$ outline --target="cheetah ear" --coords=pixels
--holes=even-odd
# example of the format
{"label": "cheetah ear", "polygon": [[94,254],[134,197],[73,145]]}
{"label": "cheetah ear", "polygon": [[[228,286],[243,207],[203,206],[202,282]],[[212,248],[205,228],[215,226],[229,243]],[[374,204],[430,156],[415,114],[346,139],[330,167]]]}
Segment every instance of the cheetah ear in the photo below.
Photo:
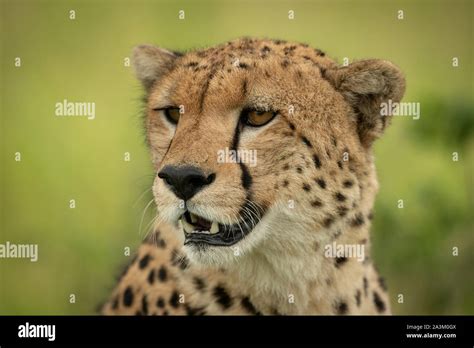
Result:
{"label": "cheetah ear", "polygon": [[381,136],[385,128],[390,122],[391,116],[381,116],[381,107],[390,100],[398,103],[401,99],[405,91],[405,79],[400,69],[388,61],[374,59],[372,60],[363,60],[355,62],[347,66],[333,69],[329,69],[324,72],[324,76],[344,97],[348,103],[352,106],[357,124],[358,133],[362,144],[366,147],[370,147],[374,140]]}
{"label": "cheetah ear", "polygon": [[140,45],[133,48],[132,60],[136,76],[141,82],[147,91],[149,92],[154,83],[167,71],[172,67],[175,58],[179,55],[164,49],[150,45]]}

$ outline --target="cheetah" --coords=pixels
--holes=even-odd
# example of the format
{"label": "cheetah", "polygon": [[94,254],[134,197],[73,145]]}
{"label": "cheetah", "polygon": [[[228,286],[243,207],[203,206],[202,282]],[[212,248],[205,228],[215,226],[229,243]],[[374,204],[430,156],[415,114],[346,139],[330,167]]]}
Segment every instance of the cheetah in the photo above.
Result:
{"label": "cheetah", "polygon": [[[389,61],[374,59],[356,61],[342,67],[323,52],[305,44],[266,39],[241,38],[214,47],[181,53],[149,45],[137,46],[133,52],[133,63],[136,74],[146,93],[145,123],[147,139],[156,175],[152,189],[158,213],[157,222],[123,273],[108,300],[100,309],[103,315],[299,315],[390,314],[391,310],[385,282],[378,273],[370,255],[370,230],[375,196],[378,189],[372,146],[391,121],[389,116],[380,116],[381,103],[401,101],[405,88],[405,80],[401,70]],[[356,258],[349,250],[363,251]]]}

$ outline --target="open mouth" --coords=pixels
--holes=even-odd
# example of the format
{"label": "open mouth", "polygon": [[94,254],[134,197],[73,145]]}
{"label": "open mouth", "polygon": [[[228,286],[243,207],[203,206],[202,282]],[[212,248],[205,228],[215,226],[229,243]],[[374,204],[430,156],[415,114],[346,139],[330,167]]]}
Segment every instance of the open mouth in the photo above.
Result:
{"label": "open mouth", "polygon": [[240,224],[226,225],[211,221],[187,211],[182,215],[181,220],[185,236],[184,244],[207,244],[215,246],[230,246],[242,240],[253,228],[257,223],[243,220]]}

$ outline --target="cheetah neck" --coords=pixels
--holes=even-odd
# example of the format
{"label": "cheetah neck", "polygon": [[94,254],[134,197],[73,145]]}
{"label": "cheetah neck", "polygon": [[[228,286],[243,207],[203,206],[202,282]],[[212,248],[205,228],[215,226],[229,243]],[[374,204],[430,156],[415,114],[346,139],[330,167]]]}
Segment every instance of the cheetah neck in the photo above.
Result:
{"label": "cheetah neck", "polygon": [[[366,266],[369,262],[369,224],[356,223],[357,215],[350,216],[345,220],[336,221],[330,228],[321,229],[320,225],[297,221],[291,216],[279,213],[275,215],[268,227],[271,232],[272,238],[265,239],[253,253],[240,261],[230,270],[244,293],[248,293],[253,300],[263,306],[264,310],[271,313],[290,314],[318,313],[331,314],[334,306],[331,302],[337,303],[339,297],[349,296],[362,281]],[[352,250],[354,255],[346,255],[348,250]],[[342,254],[337,251],[346,250]]]}

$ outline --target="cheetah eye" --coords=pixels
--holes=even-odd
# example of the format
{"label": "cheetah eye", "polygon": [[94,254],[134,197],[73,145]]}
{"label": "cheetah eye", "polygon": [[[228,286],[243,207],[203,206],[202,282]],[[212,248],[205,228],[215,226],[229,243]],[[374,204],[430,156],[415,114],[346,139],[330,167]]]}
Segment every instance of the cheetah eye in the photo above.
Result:
{"label": "cheetah eye", "polygon": [[276,115],[278,113],[271,111],[267,111],[248,109],[246,109],[242,111],[241,118],[243,124],[248,125],[254,127],[259,127],[265,125],[271,121]]}
{"label": "cheetah eye", "polygon": [[180,109],[176,107],[166,107],[168,108],[156,109],[153,110],[157,111],[162,111],[167,120],[171,123],[175,125],[178,123],[180,116]]}

